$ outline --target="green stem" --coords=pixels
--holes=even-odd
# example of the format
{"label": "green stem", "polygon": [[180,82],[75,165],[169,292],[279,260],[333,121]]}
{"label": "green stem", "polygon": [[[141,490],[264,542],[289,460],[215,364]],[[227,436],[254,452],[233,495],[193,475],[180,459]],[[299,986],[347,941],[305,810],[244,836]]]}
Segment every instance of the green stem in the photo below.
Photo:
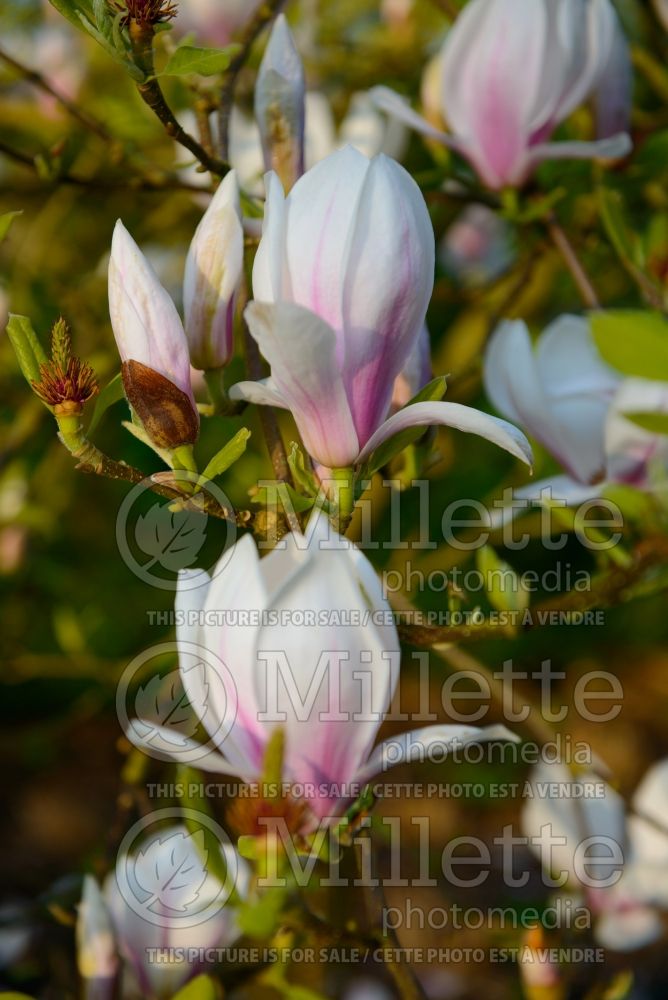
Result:
{"label": "green stem", "polygon": [[332,469],[332,481],[333,501],[336,507],[335,518],[335,526],[339,532],[344,534],[351,520],[355,506],[354,483],[354,471],[349,467]]}

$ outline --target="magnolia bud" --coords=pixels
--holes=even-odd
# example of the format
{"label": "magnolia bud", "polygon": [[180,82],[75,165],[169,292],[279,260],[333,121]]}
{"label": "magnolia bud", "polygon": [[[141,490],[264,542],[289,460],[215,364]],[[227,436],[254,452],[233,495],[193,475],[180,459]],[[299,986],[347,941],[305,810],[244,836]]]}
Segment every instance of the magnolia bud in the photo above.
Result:
{"label": "magnolia bud", "polygon": [[192,444],[198,437],[199,419],[191,387],[188,345],[179,315],[169,295],[160,283],[152,268],[119,220],[114,231],[109,268],[109,304],[112,327],[122,361],[122,376],[127,397],[152,440],[158,447],[172,449],[184,444]]}
{"label": "magnolia bud", "polygon": [[277,173],[285,189],[289,190],[304,171],[304,151],[305,87],[303,66],[285,17],[281,14],[276,20],[260,67],[255,90],[255,115],[260,131],[266,169]]}
{"label": "magnolia bud", "polygon": [[220,368],[229,361],[233,352],[233,326],[236,298],[243,272],[243,235],[238,186],[235,172],[231,171],[221,183],[197,228],[189,249],[186,262],[183,292],[186,332],[192,365],[197,369],[206,370]]}
{"label": "magnolia bud", "polygon": [[[76,928],[77,962],[80,975],[87,982],[87,995],[93,995],[99,998],[111,998],[114,993],[114,984],[118,967],[115,940],[110,917],[103,899],[101,891],[94,877],[87,875],[84,879],[82,897],[79,905]],[[89,988],[94,984],[94,989]]]}

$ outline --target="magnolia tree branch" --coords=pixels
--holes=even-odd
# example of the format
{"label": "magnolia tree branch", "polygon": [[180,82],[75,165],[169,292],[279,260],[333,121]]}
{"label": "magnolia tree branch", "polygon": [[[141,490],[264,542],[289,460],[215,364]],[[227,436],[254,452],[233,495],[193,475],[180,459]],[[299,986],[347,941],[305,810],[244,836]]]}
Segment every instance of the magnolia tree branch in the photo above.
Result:
{"label": "magnolia tree branch", "polygon": [[178,121],[167,102],[155,74],[153,48],[154,30],[151,25],[144,25],[132,22],[129,34],[136,65],[144,72],[145,80],[137,85],[138,93],[144,102],[153,112],[163,125],[167,134],[175,141],[188,150],[200,163],[205,169],[219,177],[224,177],[230,170],[229,164],[207,152],[203,145],[185,130]]}
{"label": "magnolia tree branch", "polygon": [[104,124],[49,83],[41,73],[25,65],[4,50],[0,48],[0,60],[13,69],[24,79],[53,98],[76,120],[83,126],[106,141],[114,141],[114,137],[108,130]]}
{"label": "magnolia tree branch", "polygon": [[240,49],[232,59],[223,77],[218,110],[219,132],[219,148],[221,157],[226,161],[229,157],[229,125],[237,80],[240,73],[249,56],[255,41],[265,27],[280,11],[286,0],[265,0],[258,9],[246,26],[239,40]]}
{"label": "magnolia tree branch", "polygon": [[545,220],[546,229],[554,245],[558,250],[576,285],[583,302],[587,308],[595,310],[600,308],[600,303],[595,289],[567,235],[559,223],[554,213],[550,213]]}

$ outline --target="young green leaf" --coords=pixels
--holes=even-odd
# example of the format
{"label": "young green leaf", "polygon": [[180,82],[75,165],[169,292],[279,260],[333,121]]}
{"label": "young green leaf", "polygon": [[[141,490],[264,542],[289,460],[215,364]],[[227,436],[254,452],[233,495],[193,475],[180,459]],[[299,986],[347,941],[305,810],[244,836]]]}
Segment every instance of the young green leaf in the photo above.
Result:
{"label": "young green leaf", "polygon": [[21,210],[17,210],[13,211],[10,211],[0,215],[0,243],[6,237],[15,218],[23,214]]}
{"label": "young green leaf", "polygon": [[211,76],[224,72],[229,66],[231,59],[239,50],[239,45],[231,45],[221,49],[204,48],[188,45],[181,45],[170,57],[160,76],[180,76],[194,74],[205,76]]}
{"label": "young green leaf", "polygon": [[239,459],[246,449],[251,433],[247,428],[241,428],[237,433],[210,461],[204,470],[197,488],[201,489],[209,481],[220,475]]}
{"label": "young green leaf", "polygon": [[28,382],[39,381],[40,375],[39,366],[48,362],[47,356],[37,337],[29,318],[11,313],[6,329],[11,342],[16,354],[19,365],[24,376]]}
{"label": "young green leaf", "polygon": [[590,319],[594,340],[602,356],[610,365],[626,375],[655,380],[668,380],[668,322],[660,313],[647,310],[617,310],[591,313]]}
{"label": "young green leaf", "polygon": [[638,426],[651,433],[664,435],[668,434],[668,413],[631,412],[633,413],[625,413],[624,416]]}
{"label": "young green leaf", "polygon": [[90,435],[94,432],[106,411],[114,404],[124,398],[124,389],[120,372],[114,376],[100,392],[96,401],[87,433]]}

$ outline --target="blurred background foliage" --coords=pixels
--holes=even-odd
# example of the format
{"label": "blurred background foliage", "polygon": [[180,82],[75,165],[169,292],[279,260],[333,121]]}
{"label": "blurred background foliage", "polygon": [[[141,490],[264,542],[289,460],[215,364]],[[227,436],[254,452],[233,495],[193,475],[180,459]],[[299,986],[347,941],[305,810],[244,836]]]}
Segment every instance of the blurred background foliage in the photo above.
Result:
{"label": "blurred background foliage", "polygon": [[[49,996],[74,996],[71,919],[83,867],[103,871],[114,856],[124,820],[132,809],[119,776],[129,749],[119,731],[114,706],[116,680],[134,654],[171,635],[170,627],[151,623],[147,612],[170,610],[174,595],[141,582],[121,559],[116,542],[116,519],[127,485],[81,474],[56,438],[52,417],[26,387],[6,336],[0,338],[0,629],[3,647],[0,699],[0,750],[6,769],[0,864],[7,900],[0,913],[5,924],[19,911],[32,936],[0,983]],[[29,315],[44,342],[59,313],[71,322],[76,352],[91,362],[103,385],[119,368],[106,305],[106,264],[114,221],[121,217],[178,301],[184,254],[206,198],[176,185],[143,191],[135,177],[159,177],[185,159],[137,97],[133,84],[99,47],[37,0],[8,0],[0,11],[0,49],[38,70],[102,124],[102,134],[92,134],[45,93],[0,60],[0,212],[20,211],[0,249],[0,311]],[[499,315],[524,317],[536,331],[561,312],[582,310],[577,289],[540,225],[495,222],[491,241],[469,246],[461,189],[443,189],[448,157],[412,135],[403,160],[426,192],[440,249],[436,287],[429,314],[434,372],[448,374],[448,398],[486,407],[481,385],[481,350]],[[622,0],[617,5],[635,50],[634,154],[629,167],[604,173],[590,163],[544,165],[524,198],[527,203],[557,189],[556,209],[606,305],[639,305],[643,297],[626,260],[611,243],[600,200],[615,198],[615,226],[628,231],[656,296],[665,296],[668,265],[668,41],[646,3]],[[577,677],[593,666],[615,671],[624,685],[624,710],[616,722],[586,728],[570,715],[563,730],[591,742],[623,790],[630,791],[650,761],[667,754],[668,667],[666,597],[658,591],[606,610],[603,626],[536,628],[475,643],[474,655],[494,668],[511,655],[519,669],[536,669],[546,657],[565,674],[559,692],[567,703]],[[436,53],[457,3],[378,4],[377,0],[306,0],[288,5],[312,88],[323,90],[340,120],[354,92],[383,81],[418,101],[426,62]],[[440,431],[434,441],[428,469],[430,536],[439,541],[442,512],[456,498],[489,499],[522,476],[505,454],[480,440]],[[272,475],[255,413],[205,422],[199,450],[207,457],[245,421],[253,432],[248,452],[220,484],[238,508],[247,506],[246,484]],[[474,827],[493,834],[516,817],[517,802],[493,800],[419,802],[430,814],[436,856],[439,840]],[[515,970],[467,965],[447,969],[447,997],[516,997]],[[127,405],[121,401],[106,414],[95,436],[103,450],[151,473],[161,468],[158,459],[121,427]],[[563,553],[549,553],[535,540],[525,552],[509,552],[494,538],[497,551],[519,571],[563,566],[593,571],[598,564],[573,538]],[[406,559],[423,572],[473,564],[473,556],[440,546],[437,551],[394,550],[382,547],[369,555],[379,569],[400,569]],[[446,765],[419,771],[424,780],[520,780],[527,768],[460,770]],[[626,545],[663,531],[662,511],[635,503]],[[419,493],[409,489],[401,495],[402,538],[418,535]],[[375,484],[374,529],[380,542],[390,538],[389,492]],[[262,41],[239,78],[239,102],[249,109]],[[194,98],[185,84],[171,80],[165,87],[172,107],[185,112]],[[405,703],[418,702],[418,671],[407,656],[403,682]],[[438,705],[441,680],[452,666],[432,652],[432,704]],[[209,565],[225,539],[219,525],[209,533],[201,561]],[[449,595],[425,592],[412,598],[424,608],[447,609]],[[391,805],[405,814],[407,846],[418,834],[409,824],[416,805],[404,799]],[[563,127],[566,134],[586,133],[591,124],[584,109]],[[501,879],[486,888],[487,906],[506,901]],[[668,982],[664,956],[651,956],[654,982]],[[552,460],[538,449],[536,477],[552,471]],[[428,932],[419,943],[450,944],[447,932]],[[481,598],[463,594],[461,607],[474,608]],[[152,762],[151,775],[168,773]],[[178,176],[192,184],[192,170]]]}

